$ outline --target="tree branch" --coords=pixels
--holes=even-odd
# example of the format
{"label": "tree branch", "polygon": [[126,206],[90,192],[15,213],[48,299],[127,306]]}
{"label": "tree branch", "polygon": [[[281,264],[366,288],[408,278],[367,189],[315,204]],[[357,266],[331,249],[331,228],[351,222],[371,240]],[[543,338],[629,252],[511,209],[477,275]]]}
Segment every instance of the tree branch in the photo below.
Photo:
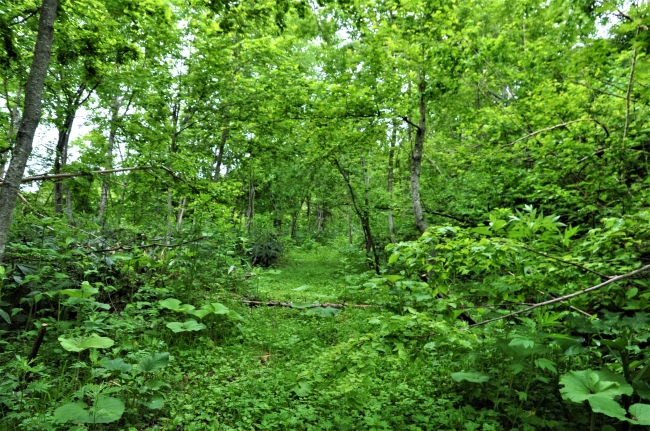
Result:
{"label": "tree branch", "polygon": [[608,276],[586,267],[577,263],[561,259],[551,255],[535,250],[524,245],[519,244],[519,246],[529,251],[534,253],[545,257],[551,259],[570,265],[572,265],[599,276],[600,278],[609,279],[613,277]]}
{"label": "tree branch", "polygon": [[565,127],[571,124],[581,122],[589,121],[594,122],[600,125],[604,129],[609,137],[609,131],[598,121],[592,118],[587,118],[585,119],[579,119],[570,121],[556,125],[546,128],[538,130],[522,137],[508,144],[502,145],[500,149],[513,145],[521,141],[545,132],[551,131],[560,128]]}
{"label": "tree branch", "polygon": [[607,281],[575,293],[566,295],[536,304],[530,307],[495,318],[486,320],[466,327],[467,329],[515,316],[532,310],[541,307],[550,305],[568,300],[581,295],[595,291],[603,287],[613,283],[633,276],[650,269],[650,265],[646,265],[629,273],[609,278]]}

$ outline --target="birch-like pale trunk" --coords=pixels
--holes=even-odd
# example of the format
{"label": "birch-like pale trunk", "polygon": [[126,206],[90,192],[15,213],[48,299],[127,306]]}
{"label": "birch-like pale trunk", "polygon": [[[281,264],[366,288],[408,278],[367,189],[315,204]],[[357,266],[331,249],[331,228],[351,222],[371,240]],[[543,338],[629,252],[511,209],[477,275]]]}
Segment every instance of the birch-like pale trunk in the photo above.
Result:
{"label": "birch-like pale trunk", "polygon": [[50,60],[54,34],[54,23],[59,0],[43,0],[40,11],[38,31],[29,77],[25,89],[25,97],[23,113],[23,118],[18,129],[16,141],[11,160],[0,189],[0,264],[3,259],[13,216],[14,209],[25,167],[32,150],[34,135],[41,118],[42,108],[42,94]]}
{"label": "birch-like pale trunk", "polygon": [[[111,109],[111,115],[108,140],[105,155],[105,170],[111,170],[113,165],[113,155],[115,139],[117,132],[117,124],[121,99],[117,96],[115,96]],[[101,196],[98,211],[99,218],[103,217],[104,212],[106,208],[108,200],[108,195],[110,191],[108,177],[102,181]]]}
{"label": "birch-like pale trunk", "polygon": [[388,179],[387,190],[389,198],[388,223],[389,230],[389,234],[391,242],[395,242],[394,223],[393,213],[392,208],[393,190],[394,172],[394,164],[395,148],[397,140],[397,125],[395,121],[393,121],[393,127],[389,150],[388,173]]}
{"label": "birch-like pale trunk", "polygon": [[420,191],[420,176],[424,142],[426,130],[426,101],[425,97],[426,83],[423,77],[420,80],[418,87],[420,93],[419,102],[419,108],[420,118],[416,130],[416,136],[411,159],[411,195],[412,205],[416,226],[420,233],[424,232],[428,226],[423,216]]}

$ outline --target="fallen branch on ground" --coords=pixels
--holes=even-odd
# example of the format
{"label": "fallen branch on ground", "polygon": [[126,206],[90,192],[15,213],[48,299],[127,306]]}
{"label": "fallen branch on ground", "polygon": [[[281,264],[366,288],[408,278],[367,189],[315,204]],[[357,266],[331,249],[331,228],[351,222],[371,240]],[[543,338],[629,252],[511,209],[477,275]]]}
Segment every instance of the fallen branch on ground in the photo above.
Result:
{"label": "fallen branch on ground", "polygon": [[[245,303],[252,307],[265,305],[266,306],[274,306],[294,308],[294,306],[292,302],[260,301],[244,300],[240,300],[240,302]],[[329,303],[314,303],[304,307],[306,308],[328,307],[335,308],[352,307],[361,308],[367,308],[372,307],[372,305],[362,304],[349,304],[341,303],[343,304]],[[299,306],[298,308],[303,308],[303,306]]]}
{"label": "fallen branch on ground", "polygon": [[565,301],[584,294],[595,291],[607,285],[633,276],[650,269],[650,265],[646,265],[628,273],[610,278],[607,281],[575,293],[566,295],[547,301],[539,303],[525,309],[510,313],[496,318],[490,319],[474,324],[468,326],[465,328],[471,328],[518,315],[532,310],[537,308]]}

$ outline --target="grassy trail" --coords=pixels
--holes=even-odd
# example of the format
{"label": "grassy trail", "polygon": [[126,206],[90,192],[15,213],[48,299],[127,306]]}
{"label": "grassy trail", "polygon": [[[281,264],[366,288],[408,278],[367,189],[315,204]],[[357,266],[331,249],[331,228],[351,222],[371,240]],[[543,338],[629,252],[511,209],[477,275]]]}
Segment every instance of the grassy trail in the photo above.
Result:
{"label": "grassy trail", "polygon": [[249,283],[253,285],[257,284],[260,296],[269,300],[313,302],[335,302],[345,297],[345,283],[340,255],[333,250],[307,252],[296,250],[289,252],[279,263],[278,270],[265,271]]}
{"label": "grassy trail", "polygon": [[[173,414],[173,425],[180,425],[186,430],[327,429],[329,424],[305,426],[306,423],[321,423],[319,409],[308,396],[297,396],[301,386],[299,372],[326,349],[358,333],[366,327],[367,310],[346,308],[336,316],[320,317],[307,314],[307,310],[278,307],[249,307],[242,304],[238,311],[244,318],[230,334],[224,334],[223,344],[203,339],[200,345],[189,346],[176,352],[177,384],[172,386],[182,401]],[[291,250],[277,265],[277,269],[257,270],[258,276],[250,277],[240,293],[253,299],[304,302],[337,302],[345,300],[345,274],[341,256],[336,250],[319,248],[314,251]]]}

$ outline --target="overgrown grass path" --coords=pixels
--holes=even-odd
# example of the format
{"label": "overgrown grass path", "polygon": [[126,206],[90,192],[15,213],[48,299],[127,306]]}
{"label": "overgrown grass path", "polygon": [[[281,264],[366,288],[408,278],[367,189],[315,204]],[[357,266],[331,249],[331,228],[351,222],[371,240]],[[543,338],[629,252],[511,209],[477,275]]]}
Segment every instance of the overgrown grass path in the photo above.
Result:
{"label": "overgrown grass path", "polygon": [[318,248],[312,251],[292,250],[279,262],[278,269],[264,271],[249,282],[254,293],[258,293],[260,297],[266,300],[295,301],[300,302],[334,302],[343,300],[345,296],[345,287],[344,268],[340,254],[331,249]]}
{"label": "overgrown grass path", "polygon": [[[367,330],[368,310],[346,307],[334,316],[322,317],[309,314],[309,310],[283,307],[251,307],[235,302],[229,305],[235,308],[244,319],[224,330],[222,339],[216,340],[202,340],[195,345],[182,348],[178,345],[174,354],[179,360],[175,361],[178,382],[172,386],[174,393],[169,398],[180,400],[172,417],[181,418],[183,430],[271,430],[330,429],[330,421],[323,419],[324,409],[320,401],[309,394],[309,385],[301,376],[301,372],[313,366],[313,361],[333,346]],[[291,302],[344,302],[346,295],[346,268],[343,255],[335,249],[319,247],[314,250],[293,250],[288,252],[275,269],[255,269],[256,276],[250,277],[238,290],[239,296],[265,301],[272,300]]]}

